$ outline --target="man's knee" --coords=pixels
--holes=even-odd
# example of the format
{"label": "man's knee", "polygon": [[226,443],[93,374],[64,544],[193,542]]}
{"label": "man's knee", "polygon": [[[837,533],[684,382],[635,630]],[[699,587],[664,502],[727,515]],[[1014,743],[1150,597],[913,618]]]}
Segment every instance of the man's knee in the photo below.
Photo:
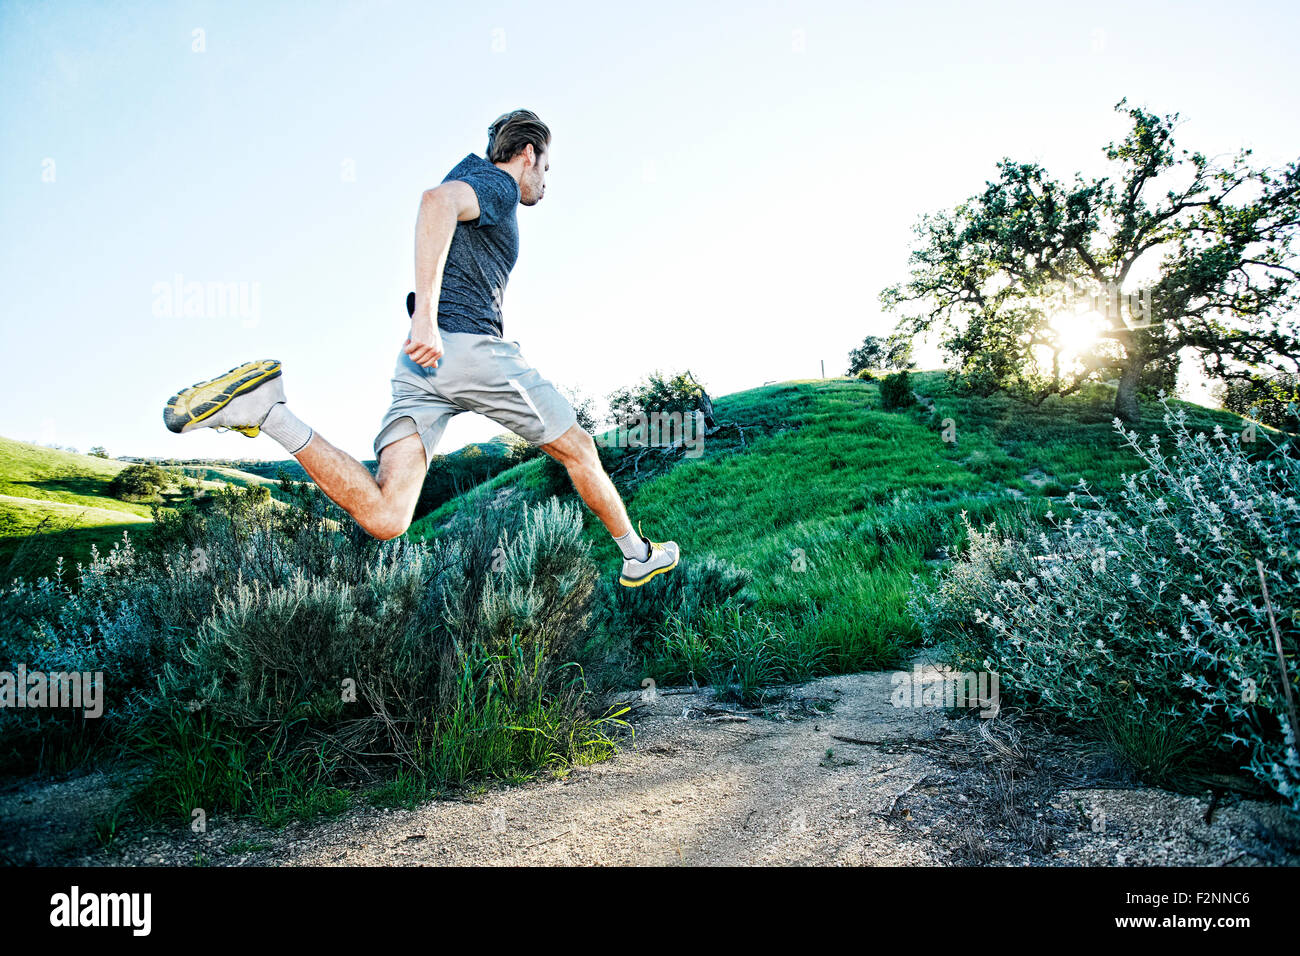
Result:
{"label": "man's knee", "polygon": [[407,528],[411,527],[411,522],[387,522],[387,519],[380,522],[374,522],[365,529],[371,537],[377,538],[381,541],[390,541],[403,535]]}
{"label": "man's knee", "polygon": [[356,523],[361,525],[366,534],[381,541],[389,541],[405,532],[411,525],[411,520],[416,509],[404,507],[397,502],[388,502],[380,509],[375,509],[365,516],[357,515]]}
{"label": "man's knee", "polygon": [[386,445],[379,453],[377,483],[380,489],[380,504],[362,519],[358,516],[358,521],[371,536],[381,540],[389,540],[403,534],[411,523],[416,503],[423,485],[428,466],[421,438],[417,435],[410,435]]}
{"label": "man's knee", "polygon": [[568,468],[577,467],[586,467],[599,462],[596,446],[590,434],[580,426],[575,424],[557,440],[541,446],[542,450]]}

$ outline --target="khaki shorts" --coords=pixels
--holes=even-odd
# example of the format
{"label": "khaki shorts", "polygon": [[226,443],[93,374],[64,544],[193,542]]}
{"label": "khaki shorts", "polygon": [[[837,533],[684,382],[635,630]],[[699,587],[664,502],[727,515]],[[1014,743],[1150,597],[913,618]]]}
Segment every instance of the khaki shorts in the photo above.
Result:
{"label": "khaki shorts", "polygon": [[441,332],[444,353],[435,368],[422,368],[400,350],[392,380],[392,401],[374,443],[376,459],[387,444],[416,433],[423,442],[427,467],[450,418],[464,411],[480,413],[538,446],[557,439],[576,423],[576,413],[567,399],[522,357],[518,342],[484,334]]}

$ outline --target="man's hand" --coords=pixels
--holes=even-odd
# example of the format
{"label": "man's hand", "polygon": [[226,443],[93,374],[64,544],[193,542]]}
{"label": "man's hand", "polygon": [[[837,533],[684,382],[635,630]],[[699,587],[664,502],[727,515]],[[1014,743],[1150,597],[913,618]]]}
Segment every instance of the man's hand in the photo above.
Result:
{"label": "man's hand", "polygon": [[436,368],[438,361],[444,354],[440,332],[429,315],[412,317],[410,334],[403,350],[416,364],[426,368]]}

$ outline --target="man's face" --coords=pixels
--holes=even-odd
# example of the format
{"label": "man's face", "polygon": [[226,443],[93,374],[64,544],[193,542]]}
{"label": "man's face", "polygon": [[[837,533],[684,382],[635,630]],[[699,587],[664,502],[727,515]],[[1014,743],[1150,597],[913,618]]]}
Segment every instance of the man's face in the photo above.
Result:
{"label": "man's face", "polygon": [[543,197],[545,190],[545,174],[549,167],[549,148],[535,155],[533,164],[526,166],[522,173],[520,185],[521,193],[521,204],[528,206],[536,205]]}

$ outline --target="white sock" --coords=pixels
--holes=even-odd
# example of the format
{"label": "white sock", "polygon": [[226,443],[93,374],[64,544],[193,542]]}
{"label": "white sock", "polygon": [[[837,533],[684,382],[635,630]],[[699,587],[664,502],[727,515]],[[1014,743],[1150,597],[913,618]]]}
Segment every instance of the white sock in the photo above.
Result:
{"label": "white sock", "polygon": [[650,548],[644,539],[633,529],[623,536],[614,538],[615,542],[619,547],[625,558],[631,560],[644,561],[648,559],[650,552]]}
{"label": "white sock", "polygon": [[293,414],[284,402],[274,404],[259,428],[263,432],[278,442],[291,454],[296,455],[309,443],[314,434],[313,430]]}

